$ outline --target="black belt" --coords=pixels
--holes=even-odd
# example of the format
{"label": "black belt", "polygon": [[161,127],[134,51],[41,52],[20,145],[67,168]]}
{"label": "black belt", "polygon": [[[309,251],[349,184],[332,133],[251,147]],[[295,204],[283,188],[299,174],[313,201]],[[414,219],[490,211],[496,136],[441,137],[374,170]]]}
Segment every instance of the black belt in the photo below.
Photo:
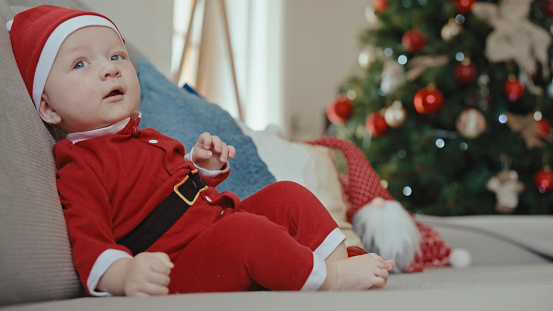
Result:
{"label": "black belt", "polygon": [[198,174],[197,168],[184,178],[181,182],[174,186],[174,191],[163,200],[140,224],[129,233],[116,243],[125,246],[131,250],[133,256],[144,251],[159,239],[171,226],[177,222],[180,218],[197,200],[201,192],[207,190],[208,186],[207,182]]}

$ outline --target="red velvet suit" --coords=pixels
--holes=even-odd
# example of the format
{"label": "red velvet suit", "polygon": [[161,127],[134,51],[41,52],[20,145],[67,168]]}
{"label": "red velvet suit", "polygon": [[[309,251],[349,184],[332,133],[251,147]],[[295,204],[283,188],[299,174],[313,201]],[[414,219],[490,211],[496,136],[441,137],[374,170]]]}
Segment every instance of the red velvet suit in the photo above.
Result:
{"label": "red velvet suit", "polygon": [[[278,290],[300,290],[314,270],[314,252],[337,226],[317,199],[308,191],[299,185],[288,182],[275,183],[241,202],[237,196],[229,192],[219,193],[214,187],[228,176],[228,172],[215,178],[204,178],[210,185],[209,189],[201,193],[201,198],[158,240],[146,251],[153,252],[160,251],[168,254],[175,265],[171,275],[170,292],[232,291],[257,289],[261,287]],[[127,248],[115,243],[140,223],[194,167],[192,163],[184,160],[185,151],[182,144],[151,129],[137,130],[138,121],[132,119],[120,132],[73,143],[68,140],[61,141],[54,146],[58,174],[57,185],[66,220],[73,253],[74,264],[83,284],[87,284],[90,272],[98,256],[108,249],[116,249],[131,253]]]}

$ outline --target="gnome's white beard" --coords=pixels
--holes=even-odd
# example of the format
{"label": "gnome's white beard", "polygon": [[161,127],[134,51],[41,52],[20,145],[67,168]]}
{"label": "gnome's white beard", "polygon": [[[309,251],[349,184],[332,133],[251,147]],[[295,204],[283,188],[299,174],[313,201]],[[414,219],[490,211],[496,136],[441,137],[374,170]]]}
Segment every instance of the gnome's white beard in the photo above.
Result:
{"label": "gnome's white beard", "polygon": [[419,240],[420,242],[420,235],[415,223],[410,214],[396,201],[387,200],[385,201],[381,198],[376,198],[356,213],[353,218],[353,230],[361,237],[364,246],[369,252],[373,252],[378,254],[386,260],[391,259],[395,260],[396,266],[400,271],[411,263],[414,259],[415,254],[420,251]]}

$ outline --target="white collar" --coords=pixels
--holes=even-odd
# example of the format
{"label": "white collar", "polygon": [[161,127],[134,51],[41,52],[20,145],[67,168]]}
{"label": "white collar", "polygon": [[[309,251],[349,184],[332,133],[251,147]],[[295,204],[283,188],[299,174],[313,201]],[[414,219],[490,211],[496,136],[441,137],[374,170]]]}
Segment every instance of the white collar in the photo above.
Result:
{"label": "white collar", "polygon": [[[121,131],[127,125],[131,118],[129,117],[125,119],[106,127],[87,131],[80,132],[70,133],[66,135],[66,139],[68,139],[74,144],[78,142],[94,138],[111,135],[115,134]],[[132,117],[135,117],[138,121],[141,117],[141,113],[139,111],[138,113],[134,113]]]}

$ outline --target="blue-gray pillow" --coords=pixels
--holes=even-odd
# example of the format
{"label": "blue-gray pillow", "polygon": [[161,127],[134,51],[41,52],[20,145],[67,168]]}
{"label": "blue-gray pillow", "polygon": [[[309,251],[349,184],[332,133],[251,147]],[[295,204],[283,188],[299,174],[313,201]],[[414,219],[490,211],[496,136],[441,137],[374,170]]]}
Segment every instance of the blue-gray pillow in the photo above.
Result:
{"label": "blue-gray pillow", "polygon": [[219,191],[227,190],[233,192],[243,199],[271,183],[275,181],[274,176],[269,172],[265,163],[260,159],[255,146],[250,137],[243,134],[243,133],[230,114],[216,105],[209,103],[188,86],[180,88],[169,81],[145,59],[139,59],[137,68],[137,72],[141,90],[141,105],[142,119],[140,124],[141,128],[151,127],[166,135],[182,142],[188,151],[192,148],[201,133],[206,132],[219,136],[226,143],[234,146],[237,150],[237,155],[231,162],[232,171],[229,177],[217,187]]}

